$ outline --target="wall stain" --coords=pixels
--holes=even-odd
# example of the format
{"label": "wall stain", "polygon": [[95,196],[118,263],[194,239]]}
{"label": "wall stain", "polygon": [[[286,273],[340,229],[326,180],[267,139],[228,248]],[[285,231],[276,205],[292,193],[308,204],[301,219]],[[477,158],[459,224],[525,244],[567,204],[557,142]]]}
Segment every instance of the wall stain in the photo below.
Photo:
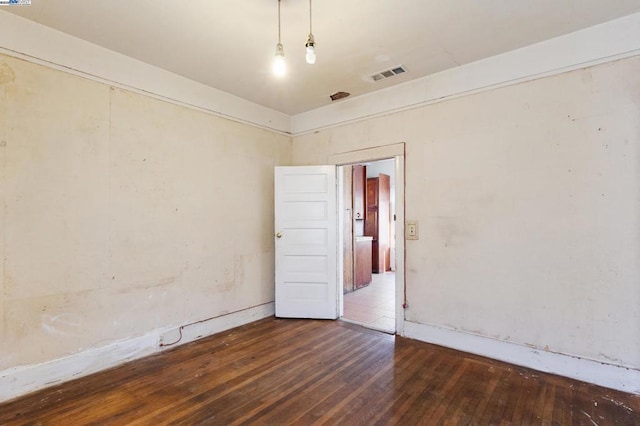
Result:
{"label": "wall stain", "polygon": [[224,277],[223,284],[221,285],[216,288],[224,292],[228,292],[232,290],[234,286],[235,282],[235,274],[232,274],[230,270],[226,268],[225,267],[224,273]]}
{"label": "wall stain", "polygon": [[219,284],[215,286],[215,291],[226,292],[231,292],[237,287],[241,286],[244,281],[245,267],[244,256],[236,255],[234,258],[234,266],[233,271],[228,268],[224,268],[224,277],[221,284],[217,279],[214,283]]}
{"label": "wall stain", "polygon": [[449,217],[441,216],[436,218],[437,224],[437,231],[445,247],[454,247],[463,245],[468,240],[469,240],[472,234],[468,228],[467,230],[468,223],[456,217]]}
{"label": "wall stain", "polygon": [[591,71],[584,69],[581,74],[581,79],[583,83],[591,85],[589,84],[591,84],[593,80],[593,76],[591,72]]}
{"label": "wall stain", "polygon": [[[121,289],[122,293],[127,293],[143,289],[144,290],[153,289],[161,287],[168,286],[172,284],[177,280],[177,276],[167,276],[160,279],[157,279],[141,281],[133,282]],[[113,276],[112,280],[116,278]]]}
{"label": "wall stain", "polygon": [[235,256],[234,261],[234,265],[235,269],[234,274],[234,279],[236,286],[240,287],[244,283],[245,267],[245,256]]}
{"label": "wall stain", "polygon": [[70,313],[61,313],[63,314],[54,315],[42,314],[42,329],[49,334],[65,335],[67,336],[72,334],[76,330],[82,328],[82,319],[78,315]]}
{"label": "wall stain", "polygon": [[5,85],[9,83],[11,83],[15,81],[15,73],[13,69],[7,64],[3,62],[1,63],[0,64],[0,86]]}

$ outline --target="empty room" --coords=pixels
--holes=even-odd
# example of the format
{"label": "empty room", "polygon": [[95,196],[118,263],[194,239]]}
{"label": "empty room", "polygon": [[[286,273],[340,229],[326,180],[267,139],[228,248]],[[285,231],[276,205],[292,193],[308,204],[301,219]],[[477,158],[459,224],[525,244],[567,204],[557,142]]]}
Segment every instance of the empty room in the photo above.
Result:
{"label": "empty room", "polygon": [[0,0],[0,424],[281,424],[640,425],[640,0],[513,1],[357,0],[136,1]]}

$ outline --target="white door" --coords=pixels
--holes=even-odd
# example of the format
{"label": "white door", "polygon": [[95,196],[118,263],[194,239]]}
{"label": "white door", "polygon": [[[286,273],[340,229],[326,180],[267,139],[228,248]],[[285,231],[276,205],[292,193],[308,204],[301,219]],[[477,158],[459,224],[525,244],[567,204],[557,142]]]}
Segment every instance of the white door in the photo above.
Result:
{"label": "white door", "polygon": [[337,228],[335,166],[303,166],[301,167],[275,167],[275,174],[275,311],[277,317],[333,319],[338,318],[337,265]]}

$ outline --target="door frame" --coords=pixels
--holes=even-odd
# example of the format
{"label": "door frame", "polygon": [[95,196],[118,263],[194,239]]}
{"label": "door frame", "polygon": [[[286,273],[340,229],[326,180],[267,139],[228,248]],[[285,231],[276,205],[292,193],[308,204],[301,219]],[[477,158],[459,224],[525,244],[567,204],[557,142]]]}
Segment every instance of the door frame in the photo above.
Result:
{"label": "door frame", "polygon": [[[395,258],[396,262],[395,281],[395,333],[403,336],[405,318],[404,314],[405,298],[405,199],[405,142],[392,144],[335,154],[328,156],[328,163],[337,167],[374,161],[394,159],[395,163],[395,188],[396,226],[395,243],[396,251]],[[338,199],[337,219],[338,239],[337,249],[338,271],[342,271],[343,265],[343,236],[342,227],[344,218],[342,200],[343,181],[342,172],[336,174],[338,187],[336,192]],[[339,316],[343,316],[343,274],[338,272],[338,304]]]}

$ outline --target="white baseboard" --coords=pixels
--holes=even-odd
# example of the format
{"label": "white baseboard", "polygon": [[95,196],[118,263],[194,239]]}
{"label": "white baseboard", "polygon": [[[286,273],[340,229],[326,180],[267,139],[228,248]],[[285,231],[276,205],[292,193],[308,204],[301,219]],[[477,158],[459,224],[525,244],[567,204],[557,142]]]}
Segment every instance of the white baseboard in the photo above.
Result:
{"label": "white baseboard", "polygon": [[[0,403],[24,395],[57,384],[104,370],[163,350],[168,347],[161,347],[160,342],[165,342],[173,336],[179,337],[178,327],[172,330],[157,330],[142,336],[117,342],[106,346],[92,349],[66,357],[39,364],[11,368],[0,372]],[[185,325],[182,330],[183,338],[172,347],[187,343],[197,339],[274,315],[274,302],[213,318],[191,325]]]}
{"label": "white baseboard", "polygon": [[510,342],[501,341],[460,331],[442,328],[413,322],[405,321],[404,336],[410,338],[466,352],[491,358],[540,371],[563,376],[609,388],[640,395],[640,374],[639,370],[568,355],[550,352]]}

